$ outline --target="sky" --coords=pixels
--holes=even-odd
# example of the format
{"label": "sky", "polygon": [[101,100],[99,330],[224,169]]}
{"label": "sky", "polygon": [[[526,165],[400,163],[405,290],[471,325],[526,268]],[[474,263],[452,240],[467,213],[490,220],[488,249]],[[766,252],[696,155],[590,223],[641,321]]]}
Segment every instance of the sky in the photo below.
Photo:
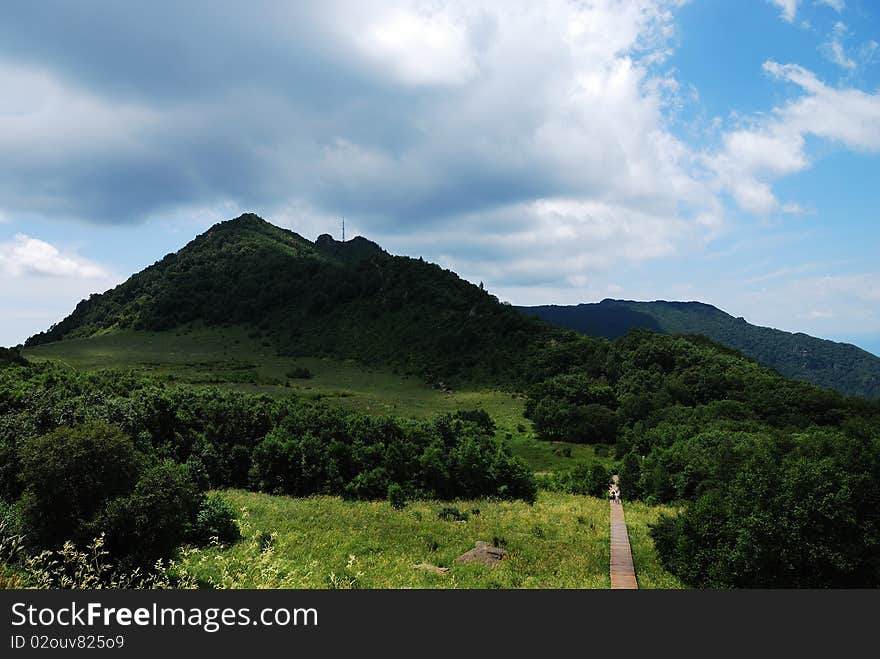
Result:
{"label": "sky", "polygon": [[85,296],[108,289],[182,245],[216,222],[250,211],[313,240],[320,233],[338,234],[344,216],[348,236],[365,235],[390,251],[435,261],[514,304],[573,304],[611,298],[705,301],[756,324],[854,343],[880,356],[880,4],[869,0],[508,0],[500,2],[421,0],[289,2],[260,0],[127,3],[6,0],[0,32],[0,345],[13,345],[60,320]]}

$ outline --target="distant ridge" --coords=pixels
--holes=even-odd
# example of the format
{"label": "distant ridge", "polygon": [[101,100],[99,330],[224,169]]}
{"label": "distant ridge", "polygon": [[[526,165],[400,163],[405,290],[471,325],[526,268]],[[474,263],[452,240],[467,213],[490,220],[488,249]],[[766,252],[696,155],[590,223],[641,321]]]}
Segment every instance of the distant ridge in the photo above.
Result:
{"label": "distant ridge", "polygon": [[652,302],[606,299],[598,303],[587,303],[569,306],[548,305],[519,308],[557,326],[574,330],[584,334],[613,339],[636,327],[669,334],[699,334],[740,352],[774,369],[786,377],[808,382],[845,393],[872,398],[880,397],[880,358],[856,346],[813,337],[803,333],[794,333],[750,324],[741,317],[736,318],[713,306],[702,302],[656,301]]}

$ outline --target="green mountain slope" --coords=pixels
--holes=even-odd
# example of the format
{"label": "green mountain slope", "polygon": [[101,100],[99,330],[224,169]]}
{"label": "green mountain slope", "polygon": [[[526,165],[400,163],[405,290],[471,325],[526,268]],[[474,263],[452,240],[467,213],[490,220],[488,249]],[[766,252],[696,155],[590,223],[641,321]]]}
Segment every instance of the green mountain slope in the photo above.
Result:
{"label": "green mountain slope", "polygon": [[249,327],[253,336],[275,347],[281,354],[353,358],[365,363],[389,364],[439,381],[505,382],[515,377],[522,364],[509,356],[524,353],[530,344],[559,335],[559,330],[525,316],[454,273],[418,259],[390,255],[375,244],[360,237],[341,243],[324,234],[314,242],[248,214],[216,225],[183,247],[104,294],[96,294],[78,304],[72,314],[45,332],[28,339],[28,346],[126,329],[161,331],[193,324]]}
{"label": "green mountain slope", "polygon": [[636,326],[670,334],[699,334],[740,352],[776,370],[786,377],[808,382],[845,393],[875,398],[880,396],[880,358],[852,345],[817,338],[801,333],[792,333],[770,328],[751,325],[742,318],[736,318],[713,306],[697,302],[638,302],[606,299],[599,303],[570,306],[547,306],[525,307],[521,309],[557,326],[575,330],[585,334],[615,339]]}

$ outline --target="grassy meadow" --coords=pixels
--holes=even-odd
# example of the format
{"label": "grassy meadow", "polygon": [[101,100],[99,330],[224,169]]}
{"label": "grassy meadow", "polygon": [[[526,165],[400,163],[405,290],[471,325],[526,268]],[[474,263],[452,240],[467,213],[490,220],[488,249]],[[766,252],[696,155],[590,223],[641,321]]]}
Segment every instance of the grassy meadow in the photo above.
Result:
{"label": "grassy meadow", "polygon": [[[352,502],[333,497],[289,498],[231,489],[224,493],[239,512],[244,539],[230,547],[212,547],[187,553],[181,568],[201,586],[235,588],[609,588],[609,502],[595,498],[541,491],[536,504],[482,500],[449,502],[427,501],[410,502],[403,510],[395,510],[386,502]],[[679,581],[659,567],[645,526],[662,510],[638,504],[626,504],[636,569],[640,588],[682,588]],[[478,539],[493,543],[511,552],[496,568],[454,563],[455,558],[473,547]],[[462,521],[448,521],[440,517],[443,510],[452,507],[467,517]],[[445,575],[414,568],[421,563],[449,569]]]}
{"label": "grassy meadow", "polygon": [[[32,361],[50,360],[76,370],[91,371],[114,368],[131,370],[166,381],[215,386],[279,397],[294,395],[323,400],[331,405],[368,414],[423,418],[463,409],[484,408],[497,424],[499,435],[508,441],[513,451],[538,473],[569,467],[580,460],[590,460],[596,457],[592,446],[561,442],[548,443],[534,439],[529,421],[523,417],[524,396],[488,389],[443,391],[433,388],[416,375],[396,373],[392,370],[364,367],[351,360],[343,361],[326,358],[299,358],[279,356],[272,347],[250,337],[245,330],[238,328],[215,329],[192,328],[173,332],[112,332],[86,339],[75,339],[27,348],[23,354]],[[308,369],[312,376],[308,379],[288,377],[295,369]]]}
{"label": "grassy meadow", "polygon": [[[450,502],[410,501],[402,511],[392,508],[388,502],[345,501],[336,497],[291,498],[230,489],[224,493],[238,512],[244,539],[232,546],[187,551],[180,568],[203,586],[247,588],[609,588],[609,533],[608,502],[596,498],[541,491],[536,504],[483,500]],[[462,409],[484,408],[496,422],[499,434],[536,474],[573,467],[577,462],[597,458],[610,465],[610,458],[596,456],[592,445],[537,441],[523,413],[524,396],[493,390],[439,391],[416,376],[333,359],[284,357],[240,329],[189,329],[176,332],[117,332],[28,348],[24,356],[33,361],[50,360],[76,370],[130,369],[162,381],[216,386],[278,397],[294,395],[325,400],[328,404],[366,413],[421,418]],[[682,585],[659,566],[647,529],[664,508],[627,502],[626,511],[637,574],[641,588],[676,588]],[[457,556],[472,548],[479,539],[504,547],[511,554],[495,569],[453,563]],[[468,517],[463,521],[445,521],[438,513],[451,506]],[[422,563],[450,569],[444,575],[412,567]],[[295,369],[309,369],[311,378],[292,377]]]}
{"label": "grassy meadow", "polygon": [[[189,554],[184,563],[186,571],[202,585],[247,588],[317,588],[340,587],[387,588],[608,588],[609,538],[607,502],[592,498],[543,492],[533,507],[522,502],[468,501],[447,502],[427,501],[410,502],[403,510],[395,510],[386,502],[349,502],[333,497],[288,498],[235,490],[225,492],[235,507],[243,511],[241,521],[246,538],[229,549],[209,548]],[[473,547],[479,539],[504,547],[511,553],[496,568],[454,563],[454,559]],[[441,520],[440,511],[451,506],[468,517],[463,521]],[[444,575],[413,568],[423,563],[451,569]]]}

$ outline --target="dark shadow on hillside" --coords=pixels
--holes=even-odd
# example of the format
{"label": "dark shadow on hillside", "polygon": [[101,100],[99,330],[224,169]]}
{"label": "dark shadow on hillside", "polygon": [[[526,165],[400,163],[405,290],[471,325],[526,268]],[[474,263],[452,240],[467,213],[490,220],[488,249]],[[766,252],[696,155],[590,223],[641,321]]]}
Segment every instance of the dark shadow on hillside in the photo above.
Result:
{"label": "dark shadow on hillside", "polygon": [[657,320],[647,313],[638,312],[624,306],[606,302],[590,304],[580,304],[576,306],[562,306],[552,305],[529,307],[517,307],[523,312],[535,315],[539,318],[553,325],[577,331],[584,334],[612,339],[620,337],[633,328],[643,328],[658,332],[663,332]]}

